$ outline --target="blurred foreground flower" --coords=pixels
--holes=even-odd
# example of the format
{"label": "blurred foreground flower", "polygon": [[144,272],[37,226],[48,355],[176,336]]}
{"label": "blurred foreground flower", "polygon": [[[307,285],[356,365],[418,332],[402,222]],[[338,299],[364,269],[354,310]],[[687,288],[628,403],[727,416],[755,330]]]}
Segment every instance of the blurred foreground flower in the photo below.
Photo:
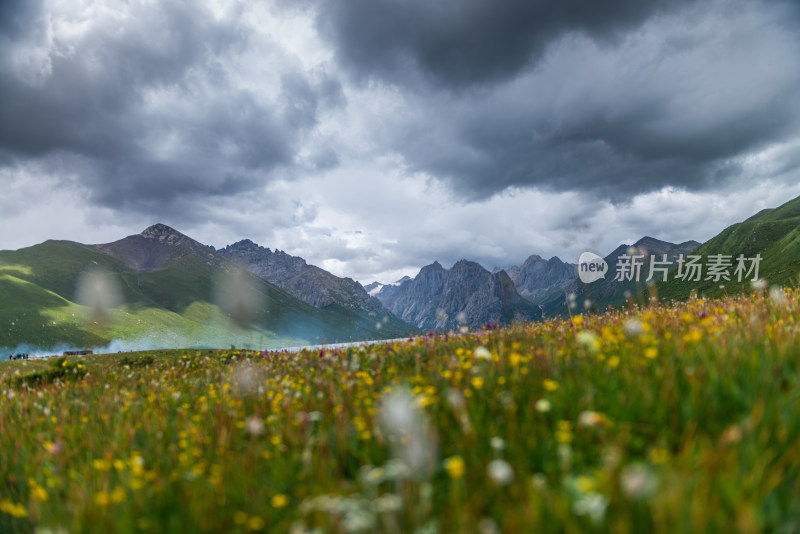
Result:
{"label": "blurred foreground flower", "polygon": [[655,474],[649,466],[642,464],[633,464],[625,467],[620,474],[620,484],[624,494],[632,500],[642,500],[654,494],[658,486],[658,482]]}
{"label": "blurred foreground flower", "polygon": [[106,322],[109,318],[110,310],[125,303],[119,285],[113,273],[109,273],[101,271],[88,271],[80,274],[77,281],[75,298],[77,303],[87,307],[90,314],[90,320],[97,322]]}
{"label": "blurred foreground flower", "polygon": [[599,426],[606,427],[610,424],[610,422],[607,416],[601,413],[587,410],[582,412],[579,416],[578,422],[578,426],[584,428],[591,428]]}
{"label": "blurred foreground flower", "polygon": [[254,323],[258,315],[267,311],[265,307],[266,301],[264,294],[260,291],[257,280],[246,271],[240,268],[235,268],[220,277],[217,281],[215,289],[215,302],[232,321],[237,326],[244,328],[248,327]]}
{"label": "blurred foreground flower", "polygon": [[480,346],[475,349],[474,354],[475,358],[481,360],[491,360],[492,356],[491,352],[484,346]]}
{"label": "blurred foreground flower", "polygon": [[265,426],[263,422],[260,417],[254,416],[250,416],[245,422],[245,429],[248,434],[254,437],[258,437],[263,435],[265,430]]}
{"label": "blurred foreground flower", "polygon": [[433,471],[437,454],[437,441],[432,427],[426,416],[416,405],[412,396],[407,391],[393,391],[383,396],[380,401],[380,412],[379,416],[382,431],[387,437],[395,457],[401,460],[410,467],[418,478],[427,478]]}
{"label": "blurred foreground flower", "polygon": [[494,483],[501,486],[505,486],[511,483],[514,478],[514,471],[509,463],[501,459],[497,459],[490,462],[487,467],[487,475],[492,481]]}
{"label": "blurred foreground flower", "polygon": [[463,459],[459,456],[455,456],[445,459],[443,464],[446,471],[451,478],[456,479],[463,477],[465,471],[465,467]]}

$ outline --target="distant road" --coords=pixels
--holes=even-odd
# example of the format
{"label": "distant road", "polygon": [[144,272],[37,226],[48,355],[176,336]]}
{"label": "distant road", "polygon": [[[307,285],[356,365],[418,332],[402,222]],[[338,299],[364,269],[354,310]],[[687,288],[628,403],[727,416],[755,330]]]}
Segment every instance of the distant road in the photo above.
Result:
{"label": "distant road", "polygon": [[[365,346],[391,343],[409,340],[408,336],[403,338],[398,338],[379,340],[370,340],[350,342],[297,346],[269,349],[265,349],[260,352],[298,352],[304,350],[326,350],[344,348],[358,346]],[[29,360],[47,359],[60,356],[63,354],[52,354],[40,355],[30,354]],[[174,350],[172,349],[148,349],[151,350]],[[104,354],[100,352],[94,352],[95,355]],[[107,354],[116,354],[119,352],[112,352]],[[246,350],[257,350],[255,349],[243,349]],[[125,352],[135,352],[133,351],[122,351]]]}
{"label": "distant road", "polygon": [[366,346],[371,345],[392,343],[400,341],[405,341],[411,338],[408,337],[399,338],[380,340],[373,340],[338,343],[312,345],[288,347],[272,349],[265,349],[264,352],[298,352],[304,350],[323,350],[343,348],[358,346]]}

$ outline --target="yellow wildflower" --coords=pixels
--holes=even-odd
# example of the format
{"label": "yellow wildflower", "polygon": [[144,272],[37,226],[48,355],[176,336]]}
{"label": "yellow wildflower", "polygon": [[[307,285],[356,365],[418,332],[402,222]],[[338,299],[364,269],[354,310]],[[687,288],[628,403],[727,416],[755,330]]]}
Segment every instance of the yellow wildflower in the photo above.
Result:
{"label": "yellow wildflower", "polygon": [[255,516],[249,519],[247,523],[248,529],[254,531],[259,531],[263,529],[265,525],[264,520],[259,517]]}
{"label": "yellow wildflower", "polygon": [[559,384],[555,381],[550,379],[544,379],[543,383],[545,390],[551,392],[555,391],[559,388]]}
{"label": "yellow wildflower", "polygon": [[279,509],[285,507],[288,503],[288,496],[279,493],[274,495],[271,499],[271,504],[274,508]]}
{"label": "yellow wildflower", "polygon": [[8,500],[2,500],[0,503],[0,512],[4,513],[13,517],[20,518],[28,517],[27,510],[22,504],[14,503]]}
{"label": "yellow wildflower", "polygon": [[444,461],[444,465],[445,469],[450,477],[454,479],[460,478],[464,475],[465,467],[463,459],[459,456],[455,456],[448,458]]}

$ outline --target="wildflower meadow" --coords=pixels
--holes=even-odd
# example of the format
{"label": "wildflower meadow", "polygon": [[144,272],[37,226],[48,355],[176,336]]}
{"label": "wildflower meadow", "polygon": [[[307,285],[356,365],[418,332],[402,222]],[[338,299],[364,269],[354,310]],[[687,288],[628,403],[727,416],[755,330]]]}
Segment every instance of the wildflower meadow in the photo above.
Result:
{"label": "wildflower meadow", "polygon": [[645,307],[446,335],[435,334],[387,344],[291,353],[205,350],[162,351],[0,363],[0,533],[170,533],[191,532],[390,533],[767,532],[800,532],[800,296],[791,289],[730,298]]}

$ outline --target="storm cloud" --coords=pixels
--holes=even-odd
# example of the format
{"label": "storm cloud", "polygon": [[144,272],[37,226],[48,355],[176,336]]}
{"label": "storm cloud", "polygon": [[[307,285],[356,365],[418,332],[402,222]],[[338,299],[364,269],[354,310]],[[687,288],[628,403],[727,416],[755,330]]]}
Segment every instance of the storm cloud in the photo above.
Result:
{"label": "storm cloud", "polygon": [[340,86],[323,72],[301,72],[275,43],[260,41],[258,51],[264,64],[246,65],[245,77],[262,68],[271,68],[269,83],[251,87],[233,67],[253,45],[253,29],[242,25],[239,12],[216,14],[209,9],[191,2],[132,3],[124,7],[96,4],[44,17],[31,8],[26,18],[27,32],[14,32],[18,40],[3,50],[0,90],[4,103],[0,116],[0,158],[7,165],[36,158],[55,172],[73,171],[98,205],[159,211],[180,197],[226,196],[253,189],[270,179],[271,172],[293,164],[301,135],[315,124],[318,107],[342,101]]}
{"label": "storm cloud", "polygon": [[747,174],[741,161],[770,146],[800,134],[800,107],[794,95],[800,90],[800,72],[793,65],[800,52],[797,3],[785,2],[518,2],[402,2],[388,1],[322,2],[317,21],[323,33],[335,44],[338,57],[357,80],[372,80],[407,88],[404,96],[410,109],[423,109],[416,120],[399,124],[394,142],[412,169],[445,180],[467,198],[484,198],[510,187],[538,187],[555,191],[590,190],[606,199],[627,200],[637,194],[670,186],[701,191]]}
{"label": "storm cloud", "polygon": [[410,67],[415,68],[422,77],[435,84],[457,91],[477,85],[492,85],[512,78],[540,59],[552,42],[569,33],[583,33],[597,40],[611,45],[623,39],[626,33],[651,18],[696,2],[696,0],[614,0],[599,2],[591,0],[512,2],[491,2],[484,0],[444,0],[437,2],[422,0],[336,0],[319,2],[318,26],[335,42],[338,55],[360,75],[385,77],[400,83],[409,82]]}

